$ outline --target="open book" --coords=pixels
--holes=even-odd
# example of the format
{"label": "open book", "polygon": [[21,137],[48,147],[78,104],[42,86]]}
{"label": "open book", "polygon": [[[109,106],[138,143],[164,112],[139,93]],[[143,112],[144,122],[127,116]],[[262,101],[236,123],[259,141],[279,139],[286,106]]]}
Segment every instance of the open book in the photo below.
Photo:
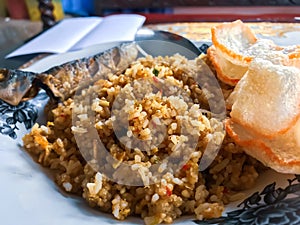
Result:
{"label": "open book", "polygon": [[6,56],[6,58],[35,53],[61,53],[81,49],[92,45],[110,42],[127,41],[133,41],[137,31],[143,24],[145,20],[144,16],[133,14],[121,14],[117,15],[113,15],[105,17],[88,17],[68,18],[63,20],[56,25],[17,49]]}

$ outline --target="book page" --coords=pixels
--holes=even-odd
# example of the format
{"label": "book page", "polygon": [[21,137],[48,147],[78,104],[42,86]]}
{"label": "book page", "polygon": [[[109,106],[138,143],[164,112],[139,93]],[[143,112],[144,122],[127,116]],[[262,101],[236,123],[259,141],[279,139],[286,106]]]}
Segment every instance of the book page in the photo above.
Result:
{"label": "book page", "polygon": [[50,53],[61,53],[66,52],[81,39],[97,26],[104,19],[100,17],[87,17],[85,18],[68,18],[63,20],[56,25],[49,29],[44,32],[35,38],[14,51],[6,56],[6,58],[22,55],[36,53],[41,53],[45,52]]}
{"label": "book page", "polygon": [[143,24],[145,20],[144,16],[132,14],[121,14],[119,15],[115,15],[104,17],[86,17],[68,18],[63,20],[48,30],[39,35],[35,38],[27,43],[26,43],[5,57],[6,58],[35,53],[62,53],[87,47],[92,45],[110,42],[133,41],[137,31]]}
{"label": "book page", "polygon": [[83,38],[70,49],[72,50],[76,50],[84,48],[92,45],[106,43],[111,42],[134,41],[135,35],[138,30],[143,24],[145,20],[144,16],[132,14],[121,14],[119,15],[114,15],[108,16],[87,35]]}

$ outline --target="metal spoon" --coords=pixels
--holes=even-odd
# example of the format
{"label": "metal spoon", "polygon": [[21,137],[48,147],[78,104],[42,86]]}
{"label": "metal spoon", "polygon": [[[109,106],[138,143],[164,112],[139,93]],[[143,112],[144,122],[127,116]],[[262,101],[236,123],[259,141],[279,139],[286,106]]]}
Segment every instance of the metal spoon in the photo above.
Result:
{"label": "metal spoon", "polygon": [[144,49],[147,53],[153,56],[157,56],[172,55],[179,53],[189,59],[193,59],[202,53],[201,52],[198,47],[197,47],[188,39],[182,36],[170,32],[158,30],[153,30],[145,28],[139,30],[137,34],[135,40],[140,44],[138,45]]}

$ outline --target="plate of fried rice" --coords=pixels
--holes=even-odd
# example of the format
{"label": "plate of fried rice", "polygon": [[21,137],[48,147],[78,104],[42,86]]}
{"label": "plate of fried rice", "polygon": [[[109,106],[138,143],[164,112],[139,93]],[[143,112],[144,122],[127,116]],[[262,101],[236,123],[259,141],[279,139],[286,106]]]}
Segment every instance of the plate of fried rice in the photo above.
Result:
{"label": "plate of fried rice", "polygon": [[[62,78],[66,73],[84,73],[88,70],[65,70],[66,66],[75,65],[67,63],[53,70],[55,90],[62,94],[60,100],[53,103],[43,90],[36,97],[17,106],[12,106],[2,101],[0,103],[0,131],[2,140],[0,150],[0,169],[2,184],[0,199],[1,223],[6,225],[27,224],[51,225],[56,224],[144,224],[148,225],[163,224],[300,224],[300,205],[298,198],[300,191],[300,176],[282,174],[268,168],[248,154],[227,135],[223,126],[223,120],[228,114],[224,101],[232,91],[232,87],[221,82],[215,75],[215,69],[206,56],[205,44],[200,42],[196,46],[205,51],[191,59],[180,53],[170,54],[159,52],[155,55],[145,53],[138,43],[127,43],[114,47],[110,45],[93,47],[93,55],[98,47],[100,53],[96,75],[91,79],[77,81],[76,85]],[[49,70],[49,65],[58,65],[63,61],[91,56],[91,49],[75,52],[57,55],[26,69],[40,72]],[[72,89],[72,94],[64,95]]]}

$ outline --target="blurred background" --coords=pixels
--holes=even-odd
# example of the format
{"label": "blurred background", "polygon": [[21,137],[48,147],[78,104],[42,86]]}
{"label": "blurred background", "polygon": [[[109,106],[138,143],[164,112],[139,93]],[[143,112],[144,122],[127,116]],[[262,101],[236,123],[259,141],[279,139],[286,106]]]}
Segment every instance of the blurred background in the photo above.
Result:
{"label": "blurred background", "polygon": [[53,12],[56,22],[66,16],[104,16],[117,13],[137,13],[145,15],[147,19],[146,23],[153,23],[181,21],[207,21],[232,20],[238,18],[243,18],[249,20],[270,20],[274,21],[275,16],[277,21],[282,21],[282,22],[294,20],[294,18],[300,16],[300,0],[209,0],[54,0],[50,1],[26,0],[0,0],[0,17],[8,17],[14,19],[21,19],[40,20],[40,11],[38,7],[39,2],[43,2],[44,6],[54,6]]}
{"label": "blurred background", "polygon": [[[203,38],[199,33],[203,34],[210,34],[210,24],[206,22],[217,22],[232,21],[238,19],[248,22],[280,22],[282,25],[276,25],[277,30],[273,27],[269,27],[269,30],[282,35],[282,30],[286,31],[293,31],[300,30],[298,25],[300,21],[300,0],[211,0],[0,0],[0,67],[12,68],[16,68],[31,60],[34,56],[30,55],[4,60],[5,55],[24,43],[33,38],[62,19],[69,17],[106,16],[111,14],[126,13],[135,13],[144,15],[146,18],[145,25],[149,27],[176,32],[191,39],[196,40]],[[194,23],[193,29],[183,23],[176,22],[204,22],[206,23]],[[181,28],[175,25],[182,24]],[[172,24],[171,28],[167,25]],[[298,41],[298,33],[296,37]]]}

